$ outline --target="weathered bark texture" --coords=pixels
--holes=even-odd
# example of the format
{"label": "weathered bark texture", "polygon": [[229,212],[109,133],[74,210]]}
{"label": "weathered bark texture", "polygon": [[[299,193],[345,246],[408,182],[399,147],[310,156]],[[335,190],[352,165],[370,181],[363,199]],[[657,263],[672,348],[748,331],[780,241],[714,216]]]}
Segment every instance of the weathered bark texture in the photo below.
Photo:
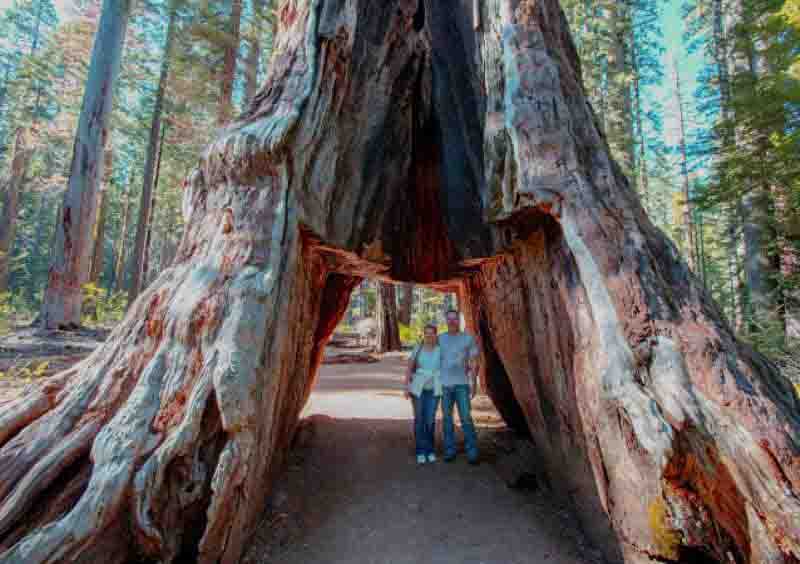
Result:
{"label": "weathered bark texture", "polygon": [[10,173],[2,194],[2,214],[0,218],[0,294],[8,291],[10,272],[11,255],[15,238],[19,210],[20,192],[28,166],[32,150],[29,146],[28,133],[26,129],[20,127],[15,134],[14,150],[11,160]]}
{"label": "weathered bark texture", "polygon": [[[603,537],[599,516],[607,513],[620,551],[629,562],[690,561],[701,550],[709,559],[757,562],[788,561],[798,556],[800,466],[797,412],[798,400],[788,385],[765,360],[734,340],[732,332],[666,238],[652,226],[612,160],[580,90],[577,65],[554,2],[521,3],[512,16],[518,22],[484,37],[491,43],[500,35],[495,62],[484,58],[484,68],[491,72],[504,63],[506,95],[496,103],[504,112],[504,126],[491,140],[508,136],[518,175],[504,215],[517,224],[518,240],[507,257],[483,267],[492,336],[552,476],[562,476],[563,488],[582,509],[583,522],[597,540]],[[536,208],[554,220],[523,221],[524,208]]]}
{"label": "weathered bark texture", "polygon": [[666,237],[652,226],[613,160],[583,92],[575,51],[556,0],[484,1],[476,33],[473,0],[286,0],[280,5],[276,52],[269,77],[246,114],[212,143],[184,189],[186,227],[176,260],[137,300],[107,344],[78,366],[49,380],[0,413],[0,562],[127,561],[139,553],[157,561],[236,562],[279,471],[326,342],[360,276],[421,283],[460,294],[465,319],[487,353],[487,388],[512,426],[531,434],[549,485],[577,505],[584,526],[612,562],[796,562],[800,555],[799,398],[766,361],[738,342]]}
{"label": "weathered bark texture", "polygon": [[82,287],[88,278],[93,247],[92,238],[100,183],[103,178],[104,160],[103,155],[115,83],[119,73],[126,30],[133,0],[104,0],[101,17],[97,32],[76,135],[67,190],[64,195],[63,211],[56,227],[56,240],[40,317],[44,328],[74,327],[80,325],[81,313]]}
{"label": "weathered bark texture", "polygon": [[378,284],[378,291],[376,312],[377,320],[376,352],[382,353],[390,351],[397,351],[401,349],[396,301],[396,290],[394,285],[389,283],[382,282]]}

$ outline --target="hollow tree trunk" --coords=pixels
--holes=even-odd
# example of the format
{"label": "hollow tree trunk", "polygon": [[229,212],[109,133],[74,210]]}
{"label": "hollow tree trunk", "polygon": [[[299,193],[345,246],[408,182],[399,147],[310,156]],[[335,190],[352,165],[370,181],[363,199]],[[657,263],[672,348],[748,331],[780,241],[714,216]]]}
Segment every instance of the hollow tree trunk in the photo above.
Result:
{"label": "hollow tree trunk", "polygon": [[2,216],[0,216],[0,294],[8,291],[10,272],[11,255],[16,233],[17,218],[19,210],[20,191],[23,183],[31,153],[31,149],[28,145],[28,132],[23,128],[19,128],[15,135],[14,153],[11,158],[10,175],[3,192]]}
{"label": "hollow tree trunk", "polygon": [[513,226],[507,237],[519,240],[504,260],[483,266],[492,337],[521,403],[552,476],[566,476],[562,487],[581,507],[584,524],[597,540],[605,536],[596,517],[607,513],[621,552],[629,562],[689,561],[700,551],[720,563],[732,556],[743,562],[780,562],[800,555],[794,532],[799,530],[797,494],[800,483],[797,398],[771,364],[734,340],[733,332],[664,236],[646,218],[608,152],[582,96],[575,96],[580,80],[571,45],[558,30],[561,16],[552,2],[522,3],[512,17],[518,23],[504,28],[494,64],[484,58],[486,70],[503,63],[508,80],[504,100],[506,127],[519,175],[515,199],[521,203],[504,212],[513,222],[525,206],[548,214],[557,221],[543,222],[536,232]]}
{"label": "hollow tree trunk", "polygon": [[115,83],[119,73],[127,25],[133,0],[104,0],[101,17],[97,32],[77,130],[67,190],[64,195],[63,212],[57,226],[54,254],[50,267],[40,318],[44,328],[79,326],[81,317],[81,290],[89,275],[92,246],[92,234],[97,207],[97,196],[100,182],[103,177],[103,154]]}
{"label": "hollow tree trunk", "polygon": [[457,285],[471,330],[479,334],[490,366],[488,389],[513,425],[528,425],[551,485],[577,505],[584,526],[610,559],[633,562],[694,561],[700,553],[717,562],[791,562],[800,556],[799,399],[769,363],[739,342],[665,236],[652,226],[613,160],[582,90],[576,54],[556,0],[484,1],[476,34],[472,0],[313,0],[287,0],[281,5],[274,63],[250,110],[211,144],[184,190],[185,230],[175,262],[140,296],[104,346],[71,370],[52,378],[0,412],[0,562],[127,561],[142,555],[157,561],[235,562],[253,529],[284,457],[328,337],[346,308],[347,297],[361,276],[427,284],[451,292]]}
{"label": "hollow tree trunk", "polygon": [[383,282],[378,284],[378,291],[376,312],[377,322],[376,351],[380,353],[384,353],[390,351],[397,351],[401,349],[396,301],[396,292],[393,284]]}

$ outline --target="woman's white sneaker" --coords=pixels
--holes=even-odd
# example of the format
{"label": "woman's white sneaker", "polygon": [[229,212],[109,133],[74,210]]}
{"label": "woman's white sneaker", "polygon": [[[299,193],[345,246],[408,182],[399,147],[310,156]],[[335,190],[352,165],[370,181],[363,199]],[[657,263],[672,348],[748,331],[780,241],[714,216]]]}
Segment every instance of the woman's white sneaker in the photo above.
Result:
{"label": "woman's white sneaker", "polygon": [[437,459],[435,454],[433,453],[429,453],[427,456],[427,462],[430,463],[435,463]]}
{"label": "woman's white sneaker", "polygon": [[420,466],[421,465],[426,463],[426,456],[422,454],[418,455],[417,456],[417,462]]}

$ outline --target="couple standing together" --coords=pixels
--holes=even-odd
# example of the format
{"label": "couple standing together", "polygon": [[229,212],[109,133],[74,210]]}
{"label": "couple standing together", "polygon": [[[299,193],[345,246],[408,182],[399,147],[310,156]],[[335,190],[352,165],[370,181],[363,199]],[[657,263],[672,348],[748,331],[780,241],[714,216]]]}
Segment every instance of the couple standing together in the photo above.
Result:
{"label": "couple standing together", "polygon": [[470,464],[478,464],[477,437],[471,415],[471,399],[476,395],[479,353],[475,337],[460,330],[460,316],[457,310],[449,310],[446,314],[448,331],[438,337],[435,324],[427,324],[424,329],[424,340],[412,353],[405,376],[406,394],[412,401],[414,409],[416,452],[417,464],[436,462],[434,443],[436,411],[441,398],[443,414],[444,461],[449,462],[456,457],[456,449],[453,416],[454,405],[458,408],[464,439],[466,455]]}

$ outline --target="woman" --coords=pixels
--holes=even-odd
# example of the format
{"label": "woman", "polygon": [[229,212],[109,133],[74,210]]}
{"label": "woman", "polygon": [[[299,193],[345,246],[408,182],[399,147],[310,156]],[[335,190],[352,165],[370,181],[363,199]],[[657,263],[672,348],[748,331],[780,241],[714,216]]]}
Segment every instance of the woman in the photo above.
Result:
{"label": "woman", "polygon": [[438,345],[437,330],[436,325],[429,324],[424,327],[424,338],[422,343],[416,347],[410,358],[405,377],[406,397],[411,398],[414,407],[416,454],[418,464],[432,463],[436,461],[434,449],[435,416],[437,407],[442,394],[442,389],[440,379],[441,353]]}

